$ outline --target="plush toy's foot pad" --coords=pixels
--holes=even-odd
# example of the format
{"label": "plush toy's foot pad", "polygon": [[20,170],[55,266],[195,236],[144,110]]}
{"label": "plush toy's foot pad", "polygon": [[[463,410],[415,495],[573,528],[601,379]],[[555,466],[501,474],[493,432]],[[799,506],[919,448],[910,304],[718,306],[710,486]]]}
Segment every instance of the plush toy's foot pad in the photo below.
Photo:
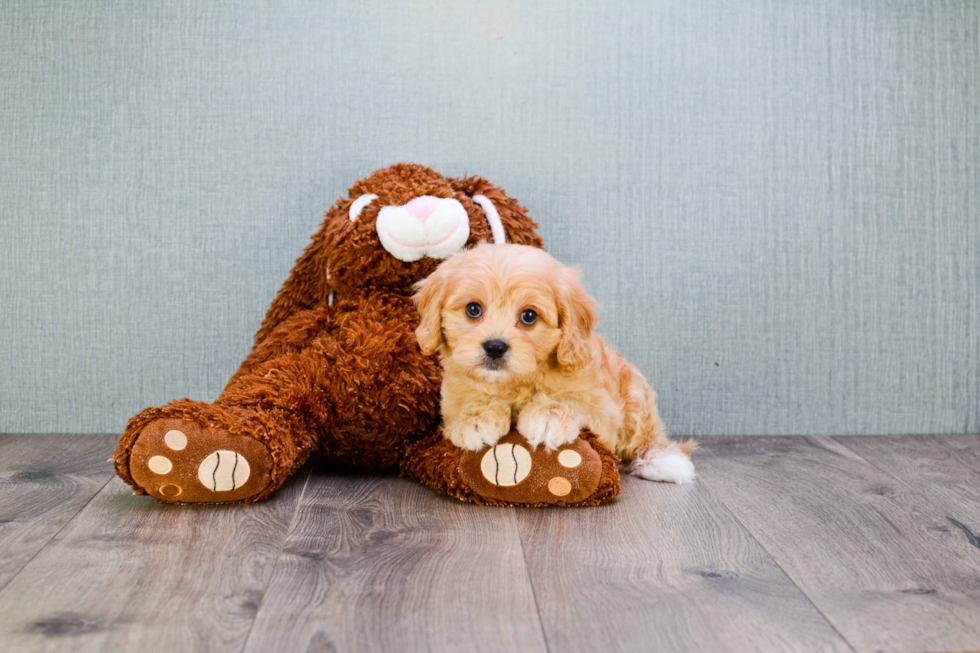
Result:
{"label": "plush toy's foot pad", "polygon": [[167,503],[222,503],[240,501],[259,494],[269,486],[272,458],[266,446],[252,438],[232,434],[223,429],[207,429],[194,422],[175,418],[154,420],[145,426],[133,445],[129,461],[129,471],[134,481],[149,495]]}
{"label": "plush toy's foot pad", "polygon": [[602,471],[600,457],[592,447],[580,438],[552,452],[545,451],[544,447],[532,448],[523,437],[512,431],[492,447],[476,452],[464,451],[460,460],[460,470],[464,479],[477,494],[487,498],[521,504],[549,504],[561,502],[574,503],[587,498],[598,486]]}
{"label": "plush toy's foot pad", "polygon": [[438,434],[412,445],[404,459],[401,471],[436,490],[464,500],[484,504],[526,506],[562,505],[567,506],[596,505],[619,493],[620,481],[616,456],[597,441],[594,435],[586,432],[572,443],[549,452],[542,447],[534,448],[515,430],[500,439],[495,446],[474,452],[461,450]]}

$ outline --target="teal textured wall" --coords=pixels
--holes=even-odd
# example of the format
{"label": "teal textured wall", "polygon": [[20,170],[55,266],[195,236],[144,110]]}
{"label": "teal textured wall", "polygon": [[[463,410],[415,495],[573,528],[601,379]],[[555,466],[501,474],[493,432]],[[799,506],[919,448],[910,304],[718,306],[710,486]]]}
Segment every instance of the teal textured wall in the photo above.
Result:
{"label": "teal textured wall", "polygon": [[669,430],[695,435],[924,432],[976,432],[980,421],[980,4],[965,2],[572,2],[532,2],[2,3],[0,8],[0,431],[122,431],[126,418],[141,408],[181,396],[212,400],[248,350],[265,309],[327,208],[354,180],[400,159],[422,162],[448,174],[479,173],[500,184],[530,208],[553,255],[582,267],[588,289],[603,305],[602,331],[655,383]]}

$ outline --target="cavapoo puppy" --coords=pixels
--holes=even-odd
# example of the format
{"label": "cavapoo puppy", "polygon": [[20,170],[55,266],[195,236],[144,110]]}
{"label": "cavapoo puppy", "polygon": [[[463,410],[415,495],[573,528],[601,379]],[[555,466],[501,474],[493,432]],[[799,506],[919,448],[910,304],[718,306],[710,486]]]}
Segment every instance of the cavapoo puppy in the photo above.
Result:
{"label": "cavapoo puppy", "polygon": [[511,429],[512,421],[532,446],[542,445],[551,450],[574,440],[585,426],[632,467],[633,473],[650,480],[683,483],[693,481],[695,473],[690,457],[694,444],[669,441],[657,410],[656,395],[639,371],[595,333],[597,303],[580,286],[578,269],[566,267],[540,249],[514,244],[483,244],[450,257],[416,287],[415,301],[422,321],[415,332],[422,351],[430,356],[438,350],[444,371],[441,394],[445,436],[461,449],[476,450],[494,444]]}

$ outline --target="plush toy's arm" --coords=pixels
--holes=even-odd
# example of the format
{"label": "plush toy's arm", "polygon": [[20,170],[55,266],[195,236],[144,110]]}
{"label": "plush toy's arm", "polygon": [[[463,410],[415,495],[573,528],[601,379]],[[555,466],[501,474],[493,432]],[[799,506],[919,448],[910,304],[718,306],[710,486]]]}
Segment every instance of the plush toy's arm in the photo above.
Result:
{"label": "plush toy's arm", "polygon": [[598,437],[586,430],[571,443],[564,445],[555,451],[532,447],[516,430],[501,438],[496,446],[473,452],[462,450],[437,433],[410,445],[401,463],[402,474],[415,479],[435,490],[462,500],[483,504],[505,506],[593,506],[605,502],[620,492],[620,477],[617,467],[619,460],[613,452],[598,442]]}

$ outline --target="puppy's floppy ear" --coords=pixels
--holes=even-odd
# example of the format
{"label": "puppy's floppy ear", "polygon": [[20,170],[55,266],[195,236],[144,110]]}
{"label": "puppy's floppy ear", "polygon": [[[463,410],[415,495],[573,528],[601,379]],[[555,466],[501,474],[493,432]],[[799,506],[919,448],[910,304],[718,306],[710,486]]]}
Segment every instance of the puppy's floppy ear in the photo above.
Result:
{"label": "puppy's floppy ear", "polygon": [[449,276],[447,262],[443,263],[431,274],[426,278],[416,283],[413,300],[420,316],[420,323],[415,332],[417,340],[423,353],[428,356],[433,355],[443,342],[441,313],[447,290]]}
{"label": "puppy's floppy ear", "polygon": [[597,313],[598,304],[586,292],[580,282],[580,272],[577,266],[563,269],[558,282],[557,292],[561,337],[556,352],[559,363],[568,369],[575,370],[585,366],[589,361],[591,354],[589,345],[594,327],[599,319]]}

